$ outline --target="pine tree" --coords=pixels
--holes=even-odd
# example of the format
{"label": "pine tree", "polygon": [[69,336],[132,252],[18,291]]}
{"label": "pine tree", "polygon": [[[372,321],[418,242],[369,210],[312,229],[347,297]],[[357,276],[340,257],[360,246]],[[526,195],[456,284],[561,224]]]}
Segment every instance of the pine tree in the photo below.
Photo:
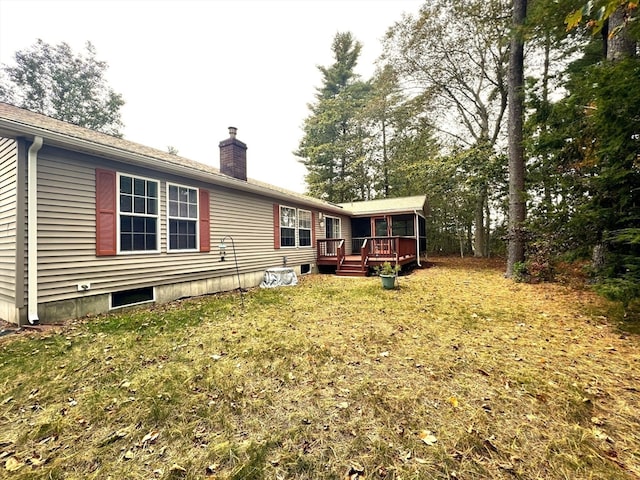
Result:
{"label": "pine tree", "polygon": [[354,71],[362,46],[355,40],[350,32],[336,34],[332,46],[335,62],[327,67],[319,66],[323,81],[322,86],[317,89],[316,102],[310,106],[311,113],[304,122],[304,136],[295,155],[300,157],[308,172],[305,178],[309,194],[333,202],[340,202],[363,199],[370,187],[366,166],[364,149],[367,133],[360,120],[360,115],[370,89],[368,83],[362,82]]}

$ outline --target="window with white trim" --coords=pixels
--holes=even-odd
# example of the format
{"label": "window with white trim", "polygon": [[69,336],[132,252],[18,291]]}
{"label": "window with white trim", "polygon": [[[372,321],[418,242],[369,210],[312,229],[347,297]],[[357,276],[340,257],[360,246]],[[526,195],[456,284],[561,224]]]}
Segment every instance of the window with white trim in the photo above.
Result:
{"label": "window with white trim", "polygon": [[296,209],[284,206],[280,206],[280,247],[296,247]]}
{"label": "window with white trim", "polygon": [[119,251],[124,252],[142,252],[158,250],[158,219],[159,211],[158,194],[159,186],[158,181],[128,175],[118,174],[119,192],[118,212],[119,216]]}
{"label": "window with white trim", "polygon": [[198,189],[172,184],[167,184],[168,211],[168,250],[172,251],[181,250],[196,250],[198,247]]}
{"label": "window with white trim", "polygon": [[299,209],[298,212],[298,233],[299,243],[298,243],[300,247],[307,247],[311,246],[312,236],[312,215],[310,211]]}

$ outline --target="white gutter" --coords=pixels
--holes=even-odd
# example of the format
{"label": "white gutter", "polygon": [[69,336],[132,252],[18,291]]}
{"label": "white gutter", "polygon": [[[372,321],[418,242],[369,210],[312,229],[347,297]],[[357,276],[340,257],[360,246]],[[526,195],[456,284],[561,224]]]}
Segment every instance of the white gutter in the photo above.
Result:
{"label": "white gutter", "polygon": [[38,225],[37,208],[37,154],[43,144],[43,138],[35,135],[33,143],[28,150],[28,258],[28,322],[33,325],[38,324],[39,320],[37,308],[38,304],[38,242],[37,229]]}

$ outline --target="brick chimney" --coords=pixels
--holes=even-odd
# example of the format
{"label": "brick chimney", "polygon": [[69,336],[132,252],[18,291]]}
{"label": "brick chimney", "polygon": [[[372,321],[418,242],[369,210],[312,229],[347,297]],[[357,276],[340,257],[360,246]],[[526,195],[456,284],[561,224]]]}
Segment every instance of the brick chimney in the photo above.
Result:
{"label": "brick chimney", "polygon": [[247,145],[236,138],[237,128],[233,127],[229,127],[229,138],[220,142],[219,146],[220,150],[220,171],[224,174],[245,181],[247,180],[246,157]]}

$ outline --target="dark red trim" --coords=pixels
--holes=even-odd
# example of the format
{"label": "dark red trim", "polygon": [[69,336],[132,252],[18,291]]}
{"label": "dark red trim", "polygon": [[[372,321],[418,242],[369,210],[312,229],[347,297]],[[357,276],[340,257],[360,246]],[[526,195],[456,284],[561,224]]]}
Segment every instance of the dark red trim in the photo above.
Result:
{"label": "dark red trim", "polygon": [[311,245],[314,249],[316,246],[316,216],[315,212],[311,211],[311,225],[312,229],[311,234]]}
{"label": "dark red trim", "polygon": [[200,252],[209,252],[210,250],[210,194],[208,190],[200,189],[199,192],[199,230]]}
{"label": "dark red trim", "polygon": [[280,226],[279,222],[280,218],[280,208],[279,204],[273,204],[273,212],[274,234],[274,249],[280,249]]}
{"label": "dark red trim", "polygon": [[117,190],[116,183],[116,172],[97,168],[95,171],[96,193],[96,256],[106,256],[117,255],[116,229],[117,214],[116,207]]}

